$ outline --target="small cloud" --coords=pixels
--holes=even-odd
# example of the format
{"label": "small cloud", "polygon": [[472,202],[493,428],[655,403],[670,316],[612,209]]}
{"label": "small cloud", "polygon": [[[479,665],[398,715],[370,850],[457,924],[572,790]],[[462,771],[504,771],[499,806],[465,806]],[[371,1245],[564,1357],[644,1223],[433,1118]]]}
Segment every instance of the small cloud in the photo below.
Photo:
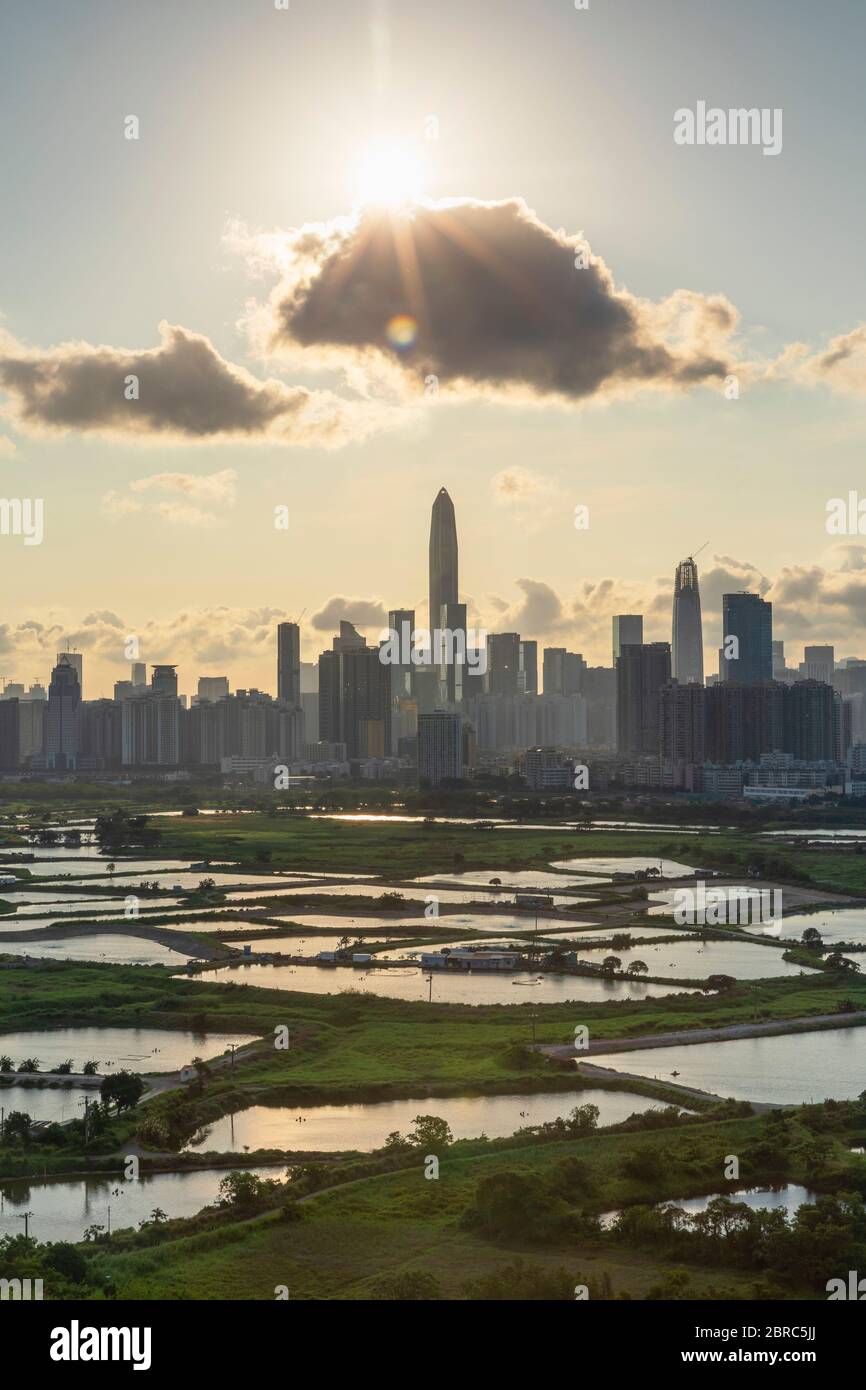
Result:
{"label": "small cloud", "polygon": [[387,610],[379,599],[349,598],[337,595],[330,597],[320,610],[311,617],[311,625],[315,630],[333,632],[338,630],[340,621],[347,620],[362,629],[383,629],[387,624]]}

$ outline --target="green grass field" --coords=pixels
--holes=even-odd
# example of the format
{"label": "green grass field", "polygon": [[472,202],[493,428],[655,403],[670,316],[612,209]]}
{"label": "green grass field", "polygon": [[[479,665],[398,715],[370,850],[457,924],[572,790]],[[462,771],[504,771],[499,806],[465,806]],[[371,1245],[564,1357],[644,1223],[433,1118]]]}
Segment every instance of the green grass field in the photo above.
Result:
{"label": "green grass field", "polygon": [[[635,1202],[664,1200],[718,1190],[726,1155],[742,1151],[768,1132],[764,1118],[700,1123],[682,1129],[639,1134],[602,1131],[577,1139],[496,1149],[463,1157],[445,1153],[438,1180],[426,1181],[422,1157],[400,1172],[367,1178],[317,1194],[303,1203],[304,1221],[287,1226],[271,1213],[199,1234],[184,1235],[186,1227],[176,1222],[155,1248],[99,1253],[96,1266],[113,1280],[121,1299],[273,1299],[276,1286],[287,1285],[292,1299],[365,1299],[383,1274],[423,1271],[436,1277],[444,1297],[460,1297],[464,1284],[517,1259],[592,1277],[608,1273],[615,1293],[642,1299],[666,1271],[652,1252],[606,1246],[596,1240],[572,1239],[538,1245],[516,1240],[492,1241],[460,1228],[461,1213],[472,1201],[478,1181],[494,1172],[513,1171],[541,1180],[564,1158],[582,1158],[591,1171],[591,1192],[578,1200],[582,1210],[598,1213]],[[827,1187],[861,1187],[866,1180],[866,1165],[835,1138],[828,1140],[823,1184]],[[713,1284],[748,1299],[756,1277],[735,1269],[688,1267],[691,1296],[700,1297]],[[656,1150],[664,1156],[664,1176],[651,1187],[621,1174],[623,1155],[636,1149]],[[803,1154],[810,1135],[797,1121],[791,1122],[789,1180],[806,1180]]]}

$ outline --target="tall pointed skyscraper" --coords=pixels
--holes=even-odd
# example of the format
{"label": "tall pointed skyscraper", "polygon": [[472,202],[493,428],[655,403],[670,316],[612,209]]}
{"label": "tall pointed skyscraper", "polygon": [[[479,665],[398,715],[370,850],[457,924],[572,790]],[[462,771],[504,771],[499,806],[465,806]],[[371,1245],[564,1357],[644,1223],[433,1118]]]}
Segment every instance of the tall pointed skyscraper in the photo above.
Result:
{"label": "tall pointed skyscraper", "polygon": [[429,624],[431,631],[440,626],[441,609],[443,604],[458,604],[458,545],[454,505],[446,489],[442,487],[437,495],[432,510],[429,550],[429,601],[430,605]]}
{"label": "tall pointed skyscraper", "polygon": [[691,556],[677,565],[673,603],[672,653],[672,676],[682,684],[704,684],[702,624],[697,565]]}

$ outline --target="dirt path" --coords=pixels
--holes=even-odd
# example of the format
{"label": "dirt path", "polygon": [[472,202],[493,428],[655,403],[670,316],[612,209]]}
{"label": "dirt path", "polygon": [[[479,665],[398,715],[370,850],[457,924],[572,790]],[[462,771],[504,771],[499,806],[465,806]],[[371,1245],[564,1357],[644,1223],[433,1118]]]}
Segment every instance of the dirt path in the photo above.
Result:
{"label": "dirt path", "polygon": [[[597,1081],[603,1085],[612,1081],[628,1081],[645,1084],[649,1078],[635,1074],[587,1063],[581,1063],[578,1068],[579,1074],[587,1079]],[[657,1078],[666,1088],[677,1093],[677,1099],[687,1108],[687,1100],[710,1101],[716,1103],[722,1103],[726,1098],[716,1094],[677,1084],[674,1080],[666,1078]],[[782,1104],[750,1101],[753,1110],[758,1113],[787,1108]]]}
{"label": "dirt path", "polygon": [[632,1038],[606,1039],[596,1042],[589,1042],[587,1047],[576,1051],[573,1044],[537,1044],[535,1049],[550,1057],[580,1061],[582,1054],[604,1054],[730,1040],[741,1038],[804,1032],[866,1025],[866,1010],[844,1014],[816,1015],[758,1023],[741,1023],[712,1028],[684,1030]]}
{"label": "dirt path", "polygon": [[99,923],[58,923],[48,926],[14,930],[3,930],[2,939],[9,942],[48,941],[100,935],[127,936],[145,939],[164,945],[185,956],[210,959],[227,957],[232,953],[225,947],[208,941],[201,935],[179,929],[149,925],[143,922],[123,924],[104,921]]}

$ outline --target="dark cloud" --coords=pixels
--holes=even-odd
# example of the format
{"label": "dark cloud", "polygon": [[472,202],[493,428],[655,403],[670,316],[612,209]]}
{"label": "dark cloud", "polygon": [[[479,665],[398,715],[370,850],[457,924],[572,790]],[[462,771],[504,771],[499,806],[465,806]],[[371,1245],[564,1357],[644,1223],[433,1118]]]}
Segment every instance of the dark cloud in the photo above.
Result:
{"label": "dark cloud", "polygon": [[[328,392],[313,392],[272,379],[261,381],[242,368],[223,359],[205,336],[194,334],[181,327],[160,324],[161,345],[154,349],[135,351],[81,343],[67,344],[43,351],[26,349],[7,340],[0,342],[0,387],[9,397],[8,415],[19,429],[41,432],[86,431],[113,437],[151,437],[188,442],[238,438],[296,444],[338,444],[376,428],[373,410],[362,403],[344,401]],[[127,399],[127,378],[137,378],[138,399]]]}
{"label": "dark cloud", "polygon": [[[550,229],[519,198],[501,202],[466,200],[420,205],[398,212],[365,209],[356,220],[303,229],[288,241],[290,272],[272,299],[273,343],[302,347],[333,361],[334,352],[381,357],[401,364],[419,380],[434,373],[443,387],[525,393],[578,400],[648,385],[677,389],[722,380],[731,368],[728,344],[737,316],[727,299],[679,291],[660,304],[652,304],[616,287],[602,259],[591,255],[585,268],[575,268],[575,256],[587,247],[583,239]],[[402,349],[391,344],[386,327],[395,316],[410,314],[418,321],[417,340]]]}

